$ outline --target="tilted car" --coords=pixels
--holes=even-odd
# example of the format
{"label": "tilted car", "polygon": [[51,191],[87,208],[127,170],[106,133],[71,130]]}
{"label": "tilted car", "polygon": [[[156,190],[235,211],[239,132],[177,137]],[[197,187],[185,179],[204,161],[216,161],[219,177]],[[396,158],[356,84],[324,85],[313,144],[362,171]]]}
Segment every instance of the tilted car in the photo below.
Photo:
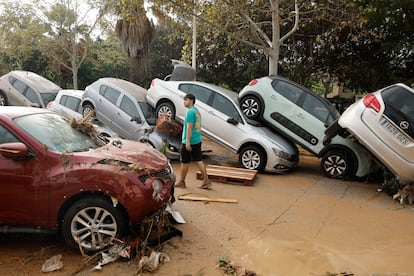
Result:
{"label": "tilted car", "polygon": [[129,226],[139,223],[144,217],[163,207],[170,200],[175,178],[172,167],[165,156],[148,145],[139,142],[126,140],[115,140],[103,145],[97,140],[73,128],[59,115],[47,110],[28,107],[0,107],[0,228],[3,233],[10,229],[25,232],[30,226],[40,232],[44,229],[55,229],[61,232],[67,244],[77,249],[79,245],[86,251],[97,251],[103,249],[115,238],[124,236],[128,232]]}
{"label": "tilted car", "polygon": [[154,147],[158,149],[167,146],[168,150],[166,152],[167,157],[171,159],[179,159],[179,150],[181,141],[181,137],[176,137],[160,132],[156,126],[156,116],[153,108],[147,102],[146,98],[147,90],[133,83],[121,79],[111,78],[101,78],[85,88],[85,92],[82,97],[82,113],[85,118],[94,109],[96,113],[95,118],[122,137],[127,139],[145,142],[149,142]]}
{"label": "tilted car", "polygon": [[[82,97],[84,91],[80,90],[65,90],[67,89],[59,91],[54,101],[49,102],[46,108],[62,116],[68,120],[74,118],[78,120],[82,120],[83,118],[82,113],[81,115],[82,109],[81,105]],[[92,122],[100,135],[103,137],[118,137],[118,134],[114,132],[107,127],[98,120],[93,120]]]}
{"label": "tilted car", "polygon": [[59,86],[47,79],[35,73],[27,71],[12,71],[0,77],[0,106],[12,105],[40,107],[45,108],[49,102],[54,100],[58,91],[62,89]]}
{"label": "tilted car", "polygon": [[340,116],[338,121],[334,122],[326,131],[327,136],[326,140],[335,139],[337,134],[344,136],[350,135],[355,138],[373,154],[383,166],[388,169],[400,184],[408,184],[414,182],[414,90],[402,83],[398,83],[379,90],[373,93],[368,94],[363,98],[346,109],[344,113]]}
{"label": "tilted car", "polygon": [[166,81],[154,78],[148,91],[147,98],[149,104],[156,108],[157,117],[164,114],[183,123],[186,112],[183,98],[187,93],[191,93],[195,95],[196,101],[195,105],[201,113],[202,121],[202,134],[232,151],[239,154],[239,162],[241,166],[248,169],[265,170],[270,172],[281,173],[288,171],[297,166],[298,158],[298,151],[297,147],[287,140],[264,127],[257,126],[257,122],[250,121],[244,117],[239,107],[237,97],[237,93],[217,86],[201,82],[193,81]]}
{"label": "tilted car", "polygon": [[333,178],[354,177],[364,177],[369,174],[372,161],[368,158],[364,149],[350,139],[339,137],[335,137],[330,144],[325,146],[323,143],[326,128],[339,117],[339,114],[332,104],[323,98],[313,93],[304,87],[287,79],[277,76],[267,76],[253,80],[239,92],[240,107],[245,116],[251,119],[263,121],[267,125],[282,134],[291,139],[308,151],[321,158],[321,167],[326,175]]}

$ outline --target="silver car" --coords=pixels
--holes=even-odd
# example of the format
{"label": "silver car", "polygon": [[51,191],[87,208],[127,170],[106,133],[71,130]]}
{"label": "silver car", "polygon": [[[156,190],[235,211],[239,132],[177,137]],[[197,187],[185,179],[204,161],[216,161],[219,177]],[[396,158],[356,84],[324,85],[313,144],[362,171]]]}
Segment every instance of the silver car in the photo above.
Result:
{"label": "silver car", "polygon": [[179,150],[181,141],[181,137],[177,137],[165,134],[160,132],[156,126],[156,118],[154,110],[146,101],[147,90],[133,83],[121,79],[111,78],[101,78],[85,88],[85,92],[82,97],[82,114],[85,118],[92,110],[95,110],[95,116],[97,120],[101,122],[115,132],[121,137],[126,139],[150,143],[154,147],[160,149],[166,147],[165,152],[168,158],[173,159],[179,159]]}
{"label": "silver car", "polygon": [[192,81],[166,81],[159,79],[153,79],[148,92],[147,97],[148,103],[154,107],[158,116],[165,114],[171,118],[183,122],[186,112],[183,102],[183,98],[187,93],[191,93],[195,95],[196,101],[195,105],[201,113],[202,119],[202,133],[212,140],[239,154],[239,162],[241,166],[248,169],[265,170],[270,172],[281,173],[288,171],[297,166],[298,158],[298,150],[296,146],[289,141],[274,133],[267,128],[258,126],[256,122],[246,119],[239,108],[237,93],[223,88],[202,82]]}
{"label": "silver car", "polygon": [[389,170],[400,184],[404,184],[413,183],[414,179],[414,90],[404,84],[398,83],[369,94],[357,102],[352,105],[340,116],[339,120],[327,129],[327,140],[338,134],[345,136],[350,134],[355,138],[371,152],[385,168]]}
{"label": "silver car", "polygon": [[59,86],[47,79],[35,73],[27,71],[12,71],[0,77],[0,106],[10,105],[25,106],[40,107],[45,108],[49,102],[54,100],[58,91],[62,89]]}

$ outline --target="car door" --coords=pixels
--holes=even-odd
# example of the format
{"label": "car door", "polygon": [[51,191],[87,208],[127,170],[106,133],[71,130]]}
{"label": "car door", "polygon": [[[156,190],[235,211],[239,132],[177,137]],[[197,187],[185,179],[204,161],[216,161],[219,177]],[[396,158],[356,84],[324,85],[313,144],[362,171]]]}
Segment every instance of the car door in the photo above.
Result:
{"label": "car door", "polygon": [[60,111],[59,113],[68,119],[74,118],[78,119],[82,117],[81,112],[81,99],[77,97],[75,97],[68,95],[62,95],[62,96],[59,101],[59,105],[57,105],[57,109],[58,108],[60,107]]}
{"label": "car door", "polygon": [[311,93],[306,92],[301,102],[300,103],[300,107],[296,109],[294,116],[295,123],[305,130],[301,136],[305,147],[309,149],[313,152],[317,154],[324,148],[323,142],[324,134],[326,127],[334,121],[336,117],[333,107],[330,107],[328,102],[326,102],[318,97],[318,96]]}
{"label": "car door", "polygon": [[179,86],[179,90],[183,91],[186,94],[190,93],[194,95],[196,99],[195,107],[199,110],[202,119],[201,124],[203,133],[208,136],[214,136],[213,132],[214,126],[212,122],[213,111],[209,105],[209,101],[210,102],[214,92],[210,89],[198,84],[190,83],[185,83],[180,85]]}
{"label": "car door", "polygon": [[[49,193],[44,176],[47,175],[47,168],[42,168],[40,160],[34,157],[30,157],[21,159],[14,159],[3,157],[0,151],[0,224],[5,225],[46,225],[49,215],[48,209],[49,203]],[[22,142],[6,128],[0,124],[0,144],[9,143]]]}
{"label": "car door", "polygon": [[9,81],[10,85],[7,92],[9,103],[11,105],[17,105],[30,106],[30,101],[24,96],[26,91],[28,87],[25,83],[15,78],[10,76]]}
{"label": "car door", "polygon": [[127,139],[135,140],[139,140],[144,135],[144,131],[143,126],[145,121],[139,112],[136,103],[130,98],[124,94],[116,111],[116,113],[112,120],[112,124],[115,132],[116,132],[121,136]]}
{"label": "car door", "polygon": [[117,115],[117,103],[121,94],[121,92],[109,86],[105,85],[101,85],[99,90],[99,94],[96,105],[96,115],[97,119],[108,126],[112,126],[112,122],[113,118]]}
{"label": "car door", "polygon": [[32,106],[39,107],[44,107],[44,106],[41,101],[38,95],[31,87],[27,87],[27,88],[24,94],[25,96],[31,103],[30,105]]}
{"label": "car door", "polygon": [[299,87],[283,80],[273,80],[272,85],[274,92],[270,97],[269,102],[265,104],[272,108],[266,108],[267,111],[263,115],[266,119],[271,121],[274,126],[281,132],[290,137],[297,143],[313,153],[320,152],[316,146],[320,140],[315,135],[315,133],[319,133],[318,130],[314,130],[312,124],[307,122],[307,120],[311,120],[310,122],[315,123],[314,118],[305,112],[300,105],[301,105],[306,97],[307,93],[306,91]]}
{"label": "car door", "polygon": [[214,138],[224,145],[225,145],[235,150],[239,147],[235,144],[235,140],[239,141],[240,139],[235,137],[240,137],[242,134],[238,124],[243,122],[240,114],[238,110],[235,106],[233,102],[224,96],[216,92],[211,102],[211,109],[209,112],[209,121],[208,123],[211,128],[210,130]]}

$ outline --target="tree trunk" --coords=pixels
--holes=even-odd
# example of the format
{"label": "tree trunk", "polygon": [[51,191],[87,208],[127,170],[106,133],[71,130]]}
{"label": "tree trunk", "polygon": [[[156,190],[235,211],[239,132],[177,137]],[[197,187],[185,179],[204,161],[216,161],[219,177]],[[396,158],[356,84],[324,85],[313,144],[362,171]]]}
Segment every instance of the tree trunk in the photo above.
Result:
{"label": "tree trunk", "polygon": [[271,0],[272,14],[272,44],[268,50],[269,66],[269,75],[277,75],[278,73],[278,65],[280,50],[280,19],[279,8],[280,0],[273,0],[272,2]]}
{"label": "tree trunk", "polygon": [[136,57],[130,57],[132,56],[128,57],[129,67],[129,81],[138,84],[140,80],[140,76],[142,76],[145,72],[145,71],[142,64],[141,63],[140,58]]}

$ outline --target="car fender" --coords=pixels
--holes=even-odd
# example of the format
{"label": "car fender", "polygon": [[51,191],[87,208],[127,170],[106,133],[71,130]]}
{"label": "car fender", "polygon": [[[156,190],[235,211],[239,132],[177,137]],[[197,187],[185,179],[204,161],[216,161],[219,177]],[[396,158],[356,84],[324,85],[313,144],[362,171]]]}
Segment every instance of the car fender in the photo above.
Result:
{"label": "car fender", "polygon": [[245,97],[249,95],[251,95],[256,96],[259,100],[262,106],[262,110],[265,110],[265,103],[261,94],[253,90],[249,90],[241,92],[242,95],[239,95],[239,98],[240,100]]}

